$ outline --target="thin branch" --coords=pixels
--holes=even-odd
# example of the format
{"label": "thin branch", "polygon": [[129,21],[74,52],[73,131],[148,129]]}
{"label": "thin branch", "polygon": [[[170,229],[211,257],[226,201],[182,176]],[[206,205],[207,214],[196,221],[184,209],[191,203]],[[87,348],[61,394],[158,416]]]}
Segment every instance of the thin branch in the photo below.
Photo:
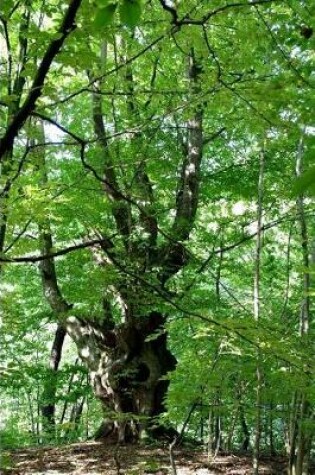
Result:
{"label": "thin branch", "polygon": [[171,23],[175,24],[173,25],[177,25],[179,24],[179,20],[178,15],[176,8],[175,8],[167,3],[167,1],[163,0],[159,0],[160,4],[162,5],[163,9],[170,13],[172,17],[172,19]]}
{"label": "thin branch", "polygon": [[[257,231],[250,234],[244,236],[236,242],[230,244],[223,247],[219,247],[219,248],[211,252],[207,258],[200,267],[197,271],[198,274],[202,273],[206,269],[210,262],[214,257],[215,255],[226,252],[230,251],[238,247],[244,243],[249,241],[257,235]],[[281,217],[278,219],[270,222],[261,227],[261,231],[267,230],[277,226],[282,223],[290,221],[296,221],[296,216],[291,217],[287,218],[287,212],[286,215]]]}
{"label": "thin branch", "polygon": [[198,25],[202,26],[206,24],[212,17],[228,10],[248,7],[252,7],[256,5],[261,5],[273,3],[277,2],[284,3],[286,2],[283,0],[255,0],[247,2],[239,2],[229,3],[217,8],[217,9],[211,11],[206,14],[200,19],[185,18],[177,22],[176,26],[189,25]]}
{"label": "thin branch", "polygon": [[3,188],[0,193],[0,198],[7,196],[14,182],[17,180],[21,173],[27,157],[31,149],[31,146],[27,146],[27,147],[22,156],[19,162],[17,170],[11,178],[8,178]]}
{"label": "thin branch", "polygon": [[59,104],[63,104],[76,97],[84,92],[88,92],[90,87],[96,83],[128,66],[130,64],[137,59],[153,48],[153,47],[164,39],[168,37],[169,32],[166,33],[159,36],[148,45],[141,50],[133,56],[129,58],[124,62],[116,66],[110,70],[100,75],[94,77],[90,80],[86,86],[69,95],[62,99],[50,104],[46,106],[50,108]]}
{"label": "thin branch", "polygon": [[257,115],[263,119],[266,123],[272,127],[274,126],[274,123],[267,117],[256,107],[247,99],[240,94],[236,89],[221,79],[220,82],[225,88],[229,90],[236,96],[249,106]]}
{"label": "thin branch", "polygon": [[221,80],[222,72],[221,65],[219,60],[217,56],[215,51],[210,44],[210,43],[205,25],[202,26],[204,39],[208,50],[214,61],[216,65],[217,69],[217,80],[219,81]]}
{"label": "thin branch", "polygon": [[113,247],[112,242],[107,238],[100,239],[94,239],[89,241],[83,242],[66,247],[61,249],[57,251],[54,251],[39,255],[28,256],[12,257],[6,257],[3,255],[0,256],[0,263],[9,263],[13,264],[30,263],[35,263],[56,257],[59,257],[81,249],[84,249],[92,247],[96,245],[102,245],[102,249],[104,247],[109,248]]}
{"label": "thin branch", "polygon": [[[184,89],[183,90],[175,89],[177,90],[168,89],[170,90],[141,89],[137,88],[134,92],[126,91],[120,91],[116,90],[108,91],[103,91],[99,90],[95,91],[90,88],[86,88],[86,92],[92,92],[97,95],[106,96],[128,96],[141,94],[146,95],[163,95],[161,96],[170,95],[184,95],[188,93],[188,91]],[[154,69],[152,74],[151,83],[152,85],[152,79],[154,82],[154,73],[156,66],[156,62],[154,65]],[[156,59],[157,63],[159,58]]]}
{"label": "thin branch", "polygon": [[[50,117],[42,113],[36,111],[32,111],[30,115],[41,119],[44,121],[49,123],[53,125],[57,128],[64,133],[68,135],[78,142],[80,144],[87,144],[87,141],[68,129],[66,128]],[[34,147],[38,147],[40,145],[35,143]]]}
{"label": "thin branch", "polygon": [[30,225],[32,221],[31,219],[27,221],[23,227],[19,232],[14,238],[9,245],[5,248],[3,252],[6,253],[11,249],[14,247],[14,246],[25,233],[26,232],[29,225]]}
{"label": "thin branch", "polygon": [[303,76],[301,74],[298,70],[294,65],[292,61],[278,41],[270,26],[262,14],[257,6],[255,6],[255,9],[257,13],[257,15],[264,25],[277,48],[289,67],[302,82],[313,89],[314,89],[314,86]]}
{"label": "thin branch", "polygon": [[13,65],[12,56],[11,45],[9,33],[7,20],[1,17],[1,21],[3,25],[4,34],[4,38],[6,43],[7,54],[8,62],[7,74],[8,78],[8,83],[7,87],[8,95],[11,95],[12,91],[12,63]]}

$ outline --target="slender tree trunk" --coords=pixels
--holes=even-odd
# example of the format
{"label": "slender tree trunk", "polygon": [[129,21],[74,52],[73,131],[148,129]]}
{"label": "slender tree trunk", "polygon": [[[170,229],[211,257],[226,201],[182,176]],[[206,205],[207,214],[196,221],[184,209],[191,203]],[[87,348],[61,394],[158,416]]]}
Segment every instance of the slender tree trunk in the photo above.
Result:
{"label": "slender tree trunk", "polygon": [[243,442],[241,447],[242,451],[243,451],[247,452],[250,444],[250,431],[249,431],[245,416],[244,409],[244,408],[241,404],[240,409],[240,421],[242,430],[244,437]]}
{"label": "slender tree trunk", "polygon": [[28,405],[28,409],[30,418],[31,426],[31,430],[32,434],[34,437],[37,436],[36,425],[36,418],[34,415],[34,410],[33,401],[30,393],[29,390],[26,390],[26,397]]}
{"label": "slender tree trunk", "polygon": [[208,417],[208,434],[207,449],[207,453],[208,459],[211,459],[213,457],[214,453],[213,449],[214,445],[213,425],[213,409],[210,405]]}
{"label": "slender tree trunk", "polygon": [[[256,322],[258,331],[259,330],[260,310],[260,277],[261,259],[262,237],[263,215],[263,197],[264,175],[265,160],[264,151],[261,151],[260,156],[260,163],[258,187],[257,221],[256,255],[255,258],[254,287],[253,305],[254,309],[254,318]],[[258,475],[259,471],[259,457],[261,433],[261,408],[262,400],[261,396],[263,381],[262,356],[260,350],[258,348],[256,358],[257,358],[256,373],[256,418],[254,434],[253,453],[253,475]]]}
{"label": "slender tree trunk", "polygon": [[311,413],[310,410],[311,406],[306,394],[302,394],[302,399],[300,407],[300,418],[297,437],[297,446],[296,467],[295,471],[296,475],[309,475],[309,470],[310,454],[312,435],[309,431],[307,424],[310,418]]}
{"label": "slender tree trunk", "polygon": [[44,387],[42,397],[42,405],[41,409],[43,420],[43,427],[44,437],[49,440],[55,438],[55,403],[57,386],[58,370],[62,354],[63,345],[66,334],[64,327],[60,324],[58,324],[51,350],[48,371],[47,376],[44,382]]}
{"label": "slender tree trunk", "polygon": [[[68,407],[68,400],[66,399],[63,406],[61,413],[60,419],[59,420],[59,424],[62,425],[64,423]],[[72,372],[68,383],[67,390],[66,394],[69,395],[75,376],[75,372]],[[78,363],[79,362],[79,358],[77,358],[74,365],[76,366]]]}
{"label": "slender tree trunk", "polygon": [[300,394],[296,390],[293,396],[290,408],[290,417],[288,425],[288,439],[289,471],[289,475],[295,475],[296,455],[296,447],[298,427],[299,417],[298,410],[300,403]]}
{"label": "slender tree trunk", "polygon": [[[58,323],[55,333],[50,354],[49,363],[43,389],[41,408],[44,437],[48,440],[54,439],[55,435],[55,402],[57,386],[58,370],[61,358],[64,341],[66,334],[66,330],[63,324]],[[44,293],[57,315],[62,313],[68,309],[66,302],[62,301],[62,297],[59,289],[57,285],[57,278],[54,263],[52,259],[48,259],[40,262],[39,269],[42,281]],[[42,222],[38,223],[40,245],[42,254],[50,253],[53,246],[49,219],[47,218],[44,223]],[[45,150],[41,147],[36,147],[32,153],[36,160],[38,169],[41,174],[40,182],[45,188],[48,184],[48,179],[45,158]],[[36,126],[37,132],[37,138],[40,143],[45,143],[45,136],[43,122],[37,121],[32,125]],[[35,145],[35,141],[32,137],[31,144]]]}
{"label": "slender tree trunk", "polygon": [[276,452],[275,450],[274,441],[274,431],[273,416],[274,406],[272,402],[271,402],[269,406],[269,416],[268,420],[269,424],[269,446],[270,456],[274,456]]}
{"label": "slender tree trunk", "polygon": [[[290,469],[294,475],[309,475],[309,463],[312,435],[307,426],[311,416],[312,408],[308,394],[309,380],[310,376],[307,371],[305,387],[299,392],[298,405],[298,418],[297,431],[293,434],[297,437],[293,444],[296,448],[296,454],[292,455],[293,462],[290,466]],[[310,266],[312,258],[310,248],[307,225],[304,207],[304,198],[301,194],[297,199],[296,205],[297,209],[298,222],[300,230],[303,264],[304,268],[303,277],[303,291],[304,295],[301,307],[300,316],[300,336],[305,346],[309,347],[309,332],[311,320],[310,307],[310,295],[311,281]],[[296,176],[299,177],[303,170],[303,137],[302,135],[298,148],[296,160]]]}
{"label": "slender tree trunk", "polygon": [[231,419],[229,423],[229,429],[227,437],[226,447],[227,451],[231,452],[233,445],[233,441],[234,433],[237,421],[239,417],[239,410],[240,402],[237,398],[233,410]]}
{"label": "slender tree trunk", "polygon": [[218,391],[217,393],[214,400],[215,406],[217,408],[214,414],[213,425],[213,442],[214,456],[215,458],[220,450],[221,450],[222,446],[222,418],[220,405],[221,405],[220,395]]}
{"label": "slender tree trunk", "polygon": [[65,432],[65,439],[68,440],[73,440],[77,439],[80,422],[83,411],[84,405],[86,401],[86,397],[82,397],[80,401],[76,401],[73,405],[71,411],[69,421],[69,426]]}
{"label": "slender tree trunk", "polygon": [[243,395],[246,393],[246,386],[243,381],[240,381],[240,382],[236,389],[236,393],[235,397],[237,401],[238,415],[240,423],[242,433],[243,433],[244,438],[240,448],[241,450],[246,452],[248,450],[250,443],[250,432],[247,424],[245,415],[244,406],[242,400]]}

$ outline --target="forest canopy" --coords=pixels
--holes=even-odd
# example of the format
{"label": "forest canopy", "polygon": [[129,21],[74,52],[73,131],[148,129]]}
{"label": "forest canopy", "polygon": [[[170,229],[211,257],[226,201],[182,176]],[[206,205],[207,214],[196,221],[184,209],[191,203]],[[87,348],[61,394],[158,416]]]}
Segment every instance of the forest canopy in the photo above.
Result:
{"label": "forest canopy", "polygon": [[314,438],[314,323],[313,314],[315,149],[314,98],[315,5],[311,1],[289,0],[216,1],[180,0],[47,0],[1,0],[0,11],[0,360],[1,413],[0,436],[7,446],[75,440],[93,436],[121,443],[166,438],[173,441],[186,435],[208,444],[208,451],[252,450],[254,475],[258,473],[260,451],[287,453],[290,475],[308,474]]}

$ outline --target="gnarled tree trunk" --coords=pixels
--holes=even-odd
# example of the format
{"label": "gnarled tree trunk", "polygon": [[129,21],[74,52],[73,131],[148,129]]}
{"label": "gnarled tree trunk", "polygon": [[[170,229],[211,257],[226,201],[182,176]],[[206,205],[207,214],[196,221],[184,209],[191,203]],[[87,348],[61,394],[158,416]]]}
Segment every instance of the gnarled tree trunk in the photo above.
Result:
{"label": "gnarled tree trunk", "polygon": [[[122,442],[127,442],[141,438],[148,434],[155,436],[164,435],[166,430],[158,425],[157,417],[165,410],[164,402],[168,387],[167,373],[175,368],[176,360],[167,347],[167,336],[163,329],[165,319],[163,315],[153,311],[149,316],[139,318],[134,324],[124,323],[111,330],[100,331],[90,326],[87,332],[93,332],[95,338],[89,338],[84,345],[83,340],[77,340],[80,356],[85,360],[90,371],[91,379],[96,396],[102,401],[104,409],[104,421],[101,431],[98,431],[98,437],[109,437]],[[69,317],[68,332],[75,340],[79,334],[83,335],[87,329],[78,319]]]}

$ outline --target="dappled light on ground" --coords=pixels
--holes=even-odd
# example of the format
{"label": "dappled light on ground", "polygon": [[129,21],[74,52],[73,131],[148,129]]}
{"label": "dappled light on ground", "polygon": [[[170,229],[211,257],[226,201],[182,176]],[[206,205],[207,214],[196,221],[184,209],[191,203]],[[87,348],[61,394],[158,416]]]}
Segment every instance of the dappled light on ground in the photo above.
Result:
{"label": "dappled light on ground", "polygon": [[[161,448],[143,447],[132,445],[123,446],[107,445],[101,443],[90,442],[57,447],[40,447],[23,449],[6,452],[6,463],[8,468],[4,469],[0,474],[7,475],[66,475],[70,473],[76,475],[144,475],[148,474],[167,475],[172,473],[170,463],[168,447]],[[231,455],[221,455],[210,461],[205,453],[200,450],[196,451],[185,449],[179,449],[174,452],[174,456],[178,475],[217,475],[221,474],[234,475],[246,475],[251,473],[251,457]],[[285,472],[285,461],[280,457],[269,459],[267,457],[262,460],[260,471],[260,475],[279,475]]]}

